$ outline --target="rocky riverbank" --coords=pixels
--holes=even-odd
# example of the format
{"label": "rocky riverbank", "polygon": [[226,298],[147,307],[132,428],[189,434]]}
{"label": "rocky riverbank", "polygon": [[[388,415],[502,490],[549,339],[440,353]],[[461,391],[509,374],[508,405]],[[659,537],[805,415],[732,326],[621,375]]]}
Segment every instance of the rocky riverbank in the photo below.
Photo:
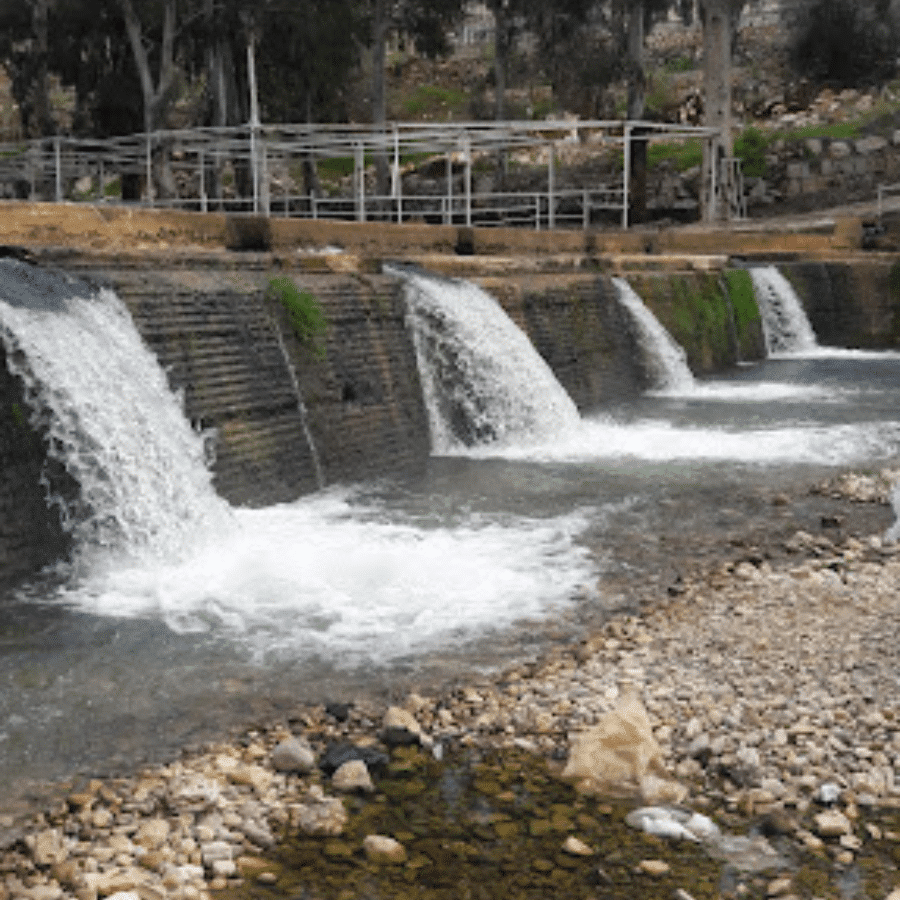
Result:
{"label": "rocky riverbank", "polygon": [[[876,536],[840,538],[797,532],[776,564],[762,557],[724,563],[685,581],[639,615],[617,616],[586,642],[554,649],[538,664],[521,664],[443,695],[411,694],[392,710],[371,702],[299,708],[292,719],[123,778],[63,785],[57,802],[21,821],[0,817],[0,900],[162,900],[196,900],[238,894],[248,897],[481,896],[491,883],[506,896],[617,897],[856,897],[882,900],[900,886],[900,649],[896,623],[900,617],[900,549]],[[684,824],[678,809],[704,813],[717,835],[654,836],[625,823],[626,813],[659,796],[610,799],[581,794],[559,778],[576,734],[610,721],[626,684],[634,687],[653,728],[647,752],[687,795],[669,819]],[[838,478],[818,490],[858,501],[884,502],[890,477],[854,476]]]}

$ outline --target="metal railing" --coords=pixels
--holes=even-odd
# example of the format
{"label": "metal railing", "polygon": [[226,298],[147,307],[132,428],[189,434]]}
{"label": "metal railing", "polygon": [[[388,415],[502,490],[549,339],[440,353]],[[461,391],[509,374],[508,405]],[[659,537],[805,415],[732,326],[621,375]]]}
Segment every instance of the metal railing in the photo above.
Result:
{"label": "metal railing", "polygon": [[[99,140],[63,136],[0,146],[0,182],[13,187],[17,196],[58,201],[131,202],[153,207],[207,210],[221,209],[297,217],[403,221],[420,220],[448,223],[514,225],[537,228],[588,227],[596,212],[618,211],[622,226],[628,227],[628,146],[632,140],[712,140],[714,132],[706,128],[650,122],[564,120],[549,122],[481,122],[433,125],[393,123],[380,130],[350,125],[268,125],[164,131]],[[597,154],[613,150],[625,161],[618,183],[560,187],[557,158],[566,144],[596,147]],[[476,166],[493,169],[495,161],[524,152],[546,171],[542,189],[476,191]],[[338,195],[297,191],[304,166],[345,171]],[[431,186],[412,190],[404,186],[405,170],[427,159],[438,177],[427,179]],[[131,197],[106,195],[120,179],[129,178],[140,189]],[[390,185],[388,194],[375,190],[372,168],[378,159]]]}

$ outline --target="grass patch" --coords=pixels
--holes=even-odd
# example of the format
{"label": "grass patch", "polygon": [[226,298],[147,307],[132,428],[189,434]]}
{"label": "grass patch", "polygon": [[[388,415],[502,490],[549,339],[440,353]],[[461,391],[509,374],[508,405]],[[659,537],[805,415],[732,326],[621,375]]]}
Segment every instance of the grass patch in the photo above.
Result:
{"label": "grass patch", "polygon": [[671,161],[678,171],[684,171],[693,167],[701,165],[703,156],[702,144],[700,140],[693,139],[689,140],[653,143],[648,147],[648,165],[652,167],[666,161]]}
{"label": "grass patch", "polygon": [[404,115],[410,118],[443,118],[456,116],[462,113],[467,109],[468,101],[468,94],[460,89],[442,87],[437,85],[418,85],[401,103],[401,108]]}
{"label": "grass patch", "polygon": [[278,301],[287,312],[293,332],[300,343],[319,357],[325,356],[325,349],[321,342],[327,326],[327,319],[319,301],[311,292],[299,290],[293,280],[285,276],[270,279],[266,292],[267,299]]}

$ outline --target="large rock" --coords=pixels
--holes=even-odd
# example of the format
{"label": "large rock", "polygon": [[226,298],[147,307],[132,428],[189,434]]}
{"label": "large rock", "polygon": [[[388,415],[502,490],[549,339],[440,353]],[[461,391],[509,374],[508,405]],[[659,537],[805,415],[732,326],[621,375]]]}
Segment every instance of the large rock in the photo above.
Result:
{"label": "large rock", "polygon": [[634,691],[629,689],[615,709],[603,716],[595,727],[577,736],[573,741],[562,778],[572,782],[580,793],[621,798],[640,798],[646,803],[680,803],[686,795],[686,790],[670,778],[663,763],[662,751],[654,736],[648,714]]}

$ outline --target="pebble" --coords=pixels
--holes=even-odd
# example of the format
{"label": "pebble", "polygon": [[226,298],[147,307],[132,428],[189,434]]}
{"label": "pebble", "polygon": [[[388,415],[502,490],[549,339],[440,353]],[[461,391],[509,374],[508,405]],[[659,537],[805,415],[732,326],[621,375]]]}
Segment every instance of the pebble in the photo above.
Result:
{"label": "pebble", "polygon": [[647,859],[639,862],[637,867],[640,872],[656,877],[666,874],[671,870],[671,867],[666,861]]}
{"label": "pebble", "polygon": [[273,748],[270,758],[273,768],[279,772],[293,772],[304,774],[312,772],[316,765],[316,757],[314,751],[304,742],[293,737],[282,741]]}

